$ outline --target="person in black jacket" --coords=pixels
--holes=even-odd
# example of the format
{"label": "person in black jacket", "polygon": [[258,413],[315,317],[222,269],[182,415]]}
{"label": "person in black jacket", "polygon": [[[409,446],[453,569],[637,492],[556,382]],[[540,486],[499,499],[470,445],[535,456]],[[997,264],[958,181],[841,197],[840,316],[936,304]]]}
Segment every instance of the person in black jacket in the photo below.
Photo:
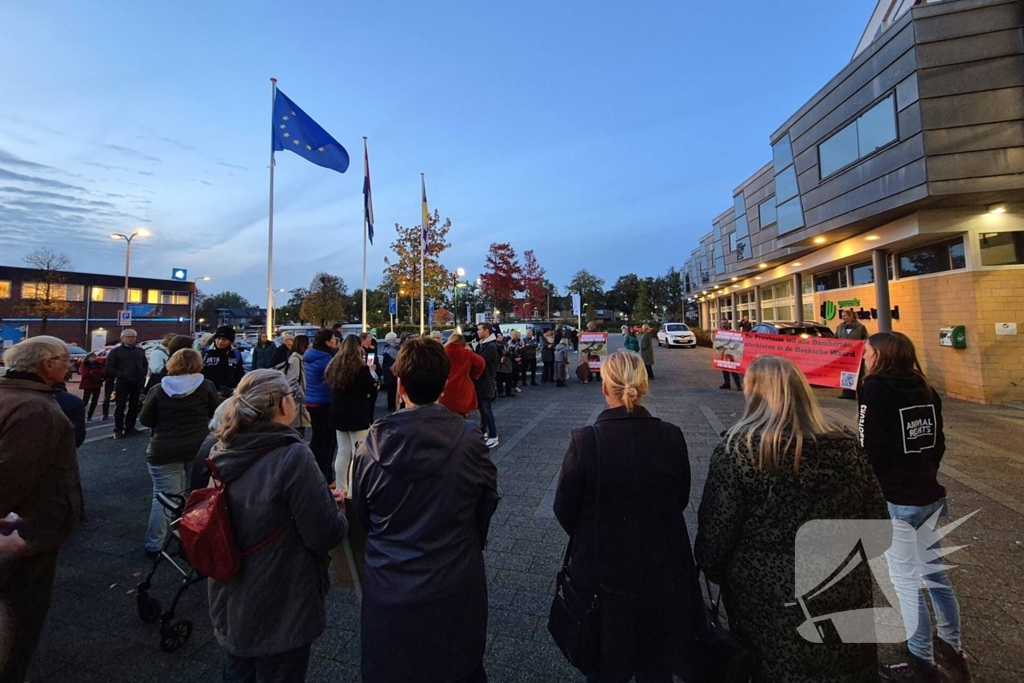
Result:
{"label": "person in black jacket", "polygon": [[484,683],[487,679],[482,663],[487,637],[487,588],[483,552],[491,518],[498,504],[496,471],[476,425],[436,403],[445,386],[451,366],[445,349],[435,340],[415,338],[402,343],[394,369],[405,408],[376,421],[355,457],[352,487],[352,510],[368,531],[361,616],[362,679],[363,683],[390,683],[394,681],[445,681],[451,683]]}
{"label": "person in black jacket", "polygon": [[245,373],[241,352],[231,347],[235,340],[235,329],[229,326],[222,326],[217,329],[213,338],[211,347],[205,352],[203,373],[204,377],[212,382],[221,396],[229,396],[233,391]]}
{"label": "person in black jacket", "polygon": [[376,383],[366,363],[359,339],[355,336],[349,336],[342,343],[338,352],[329,363],[324,373],[324,380],[332,392],[329,410],[329,425],[336,433],[338,448],[335,463],[335,474],[336,490],[350,491],[349,471],[352,458],[359,444],[365,441],[368,429],[371,423],[372,408],[371,399],[377,397]]}
{"label": "person in black jacket", "polygon": [[115,421],[114,439],[122,438],[140,433],[135,427],[139,406],[139,400],[148,372],[148,362],[145,351],[136,344],[137,334],[135,330],[127,328],[121,332],[121,344],[110,351],[106,357],[105,366],[106,375],[114,379],[116,396],[114,417]]}
{"label": "person in black jacket", "polygon": [[641,404],[649,386],[643,360],[634,352],[621,349],[604,359],[601,385],[608,407],[600,414],[594,426],[574,429],[563,464],[554,502],[554,514],[571,539],[571,577],[585,595],[598,594],[601,613],[600,658],[596,671],[588,672],[588,682],[617,683],[632,680],[656,683],[671,683],[673,672],[689,681],[694,659],[694,634],[705,616],[684,516],[689,500],[691,479],[685,438],[678,427],[654,417]]}
{"label": "person in black jacket", "polygon": [[165,366],[167,374],[158,384],[151,388],[143,405],[140,418],[143,425],[151,428],[151,438],[147,450],[147,465],[153,484],[153,494],[145,547],[146,555],[154,559],[163,547],[168,527],[168,518],[164,509],[156,497],[158,493],[181,493],[187,490],[186,474],[201,445],[209,433],[209,423],[220,402],[213,384],[202,375],[203,361],[199,352],[192,349],[183,349],[175,352],[168,360]]}
{"label": "person in black jacket", "polygon": [[554,382],[554,363],[555,337],[554,332],[546,328],[540,342],[542,369],[542,376],[541,383]]}
{"label": "person in black jacket", "polygon": [[501,353],[499,346],[493,333],[490,324],[482,323],[477,326],[479,339],[475,351],[484,358],[486,365],[483,373],[478,379],[474,381],[481,424],[480,429],[486,437],[486,444],[490,449],[499,446],[497,430],[491,402],[497,397],[496,379]]}
{"label": "person in black jacket", "polygon": [[[960,679],[967,680],[966,662],[961,647],[959,604],[946,571],[927,566],[943,564],[940,555],[921,556],[919,548],[929,548],[938,543],[938,537],[926,537],[938,524],[938,518],[949,514],[945,489],[936,478],[945,447],[941,400],[922,373],[912,341],[900,332],[880,332],[866,339],[864,360],[867,373],[858,392],[860,440],[880,481],[893,523],[893,544],[886,553],[892,581],[899,598],[911,657],[910,664],[924,680],[940,680],[938,669],[951,669],[960,673]],[[938,637],[933,647],[931,620],[920,585],[924,577],[936,615]]]}
{"label": "person in black jacket", "polygon": [[[82,398],[68,392],[64,382],[58,382],[51,387],[55,390],[55,397],[62,411],[74,425],[75,443],[76,448],[81,446],[84,442],[86,437],[86,405]],[[93,405],[95,408],[95,397]]]}
{"label": "person in black jacket", "polygon": [[521,376],[521,384],[526,387],[526,381],[527,373],[530,372],[530,386],[537,386],[536,375],[537,363],[538,343],[534,336],[534,331],[532,326],[527,328],[525,337],[522,342],[520,370]]}
{"label": "person in black jacket", "polygon": [[[364,360],[370,369],[372,378],[374,381],[374,388],[369,398],[370,402],[368,408],[369,419],[372,423],[374,419],[374,412],[378,395],[378,385],[381,375],[380,369],[382,360],[380,356],[377,341],[374,335],[369,332],[364,332],[359,334],[359,342],[362,347]],[[370,363],[370,354],[373,354],[373,361]]]}

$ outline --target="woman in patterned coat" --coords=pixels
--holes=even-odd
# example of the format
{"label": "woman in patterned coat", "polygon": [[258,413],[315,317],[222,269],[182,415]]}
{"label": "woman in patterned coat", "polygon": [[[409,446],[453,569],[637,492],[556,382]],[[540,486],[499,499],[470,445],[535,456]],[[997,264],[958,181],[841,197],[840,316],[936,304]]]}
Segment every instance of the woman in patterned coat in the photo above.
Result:
{"label": "woman in patterned coat", "polygon": [[[877,648],[872,642],[857,642],[837,630],[843,625],[838,619],[812,623],[811,619],[831,614],[872,609],[872,574],[865,560],[882,555],[890,539],[864,540],[864,551],[855,557],[856,537],[835,556],[830,547],[802,558],[801,573],[796,573],[798,531],[805,544],[808,530],[800,527],[813,520],[859,520],[888,519],[888,512],[878,481],[854,435],[826,423],[805,378],[789,360],[763,355],[750,365],[743,388],[748,402],[743,416],[714,451],[698,514],[698,533],[695,545],[696,561],[710,580],[721,585],[730,628],[756,658],[754,681],[789,683],[849,683],[878,680]],[[826,585],[831,570],[845,563],[854,567],[847,575],[815,596],[815,587]],[[851,613],[865,617],[866,640],[873,640],[874,620],[871,611]],[[828,545],[839,537],[834,528],[820,538]]]}

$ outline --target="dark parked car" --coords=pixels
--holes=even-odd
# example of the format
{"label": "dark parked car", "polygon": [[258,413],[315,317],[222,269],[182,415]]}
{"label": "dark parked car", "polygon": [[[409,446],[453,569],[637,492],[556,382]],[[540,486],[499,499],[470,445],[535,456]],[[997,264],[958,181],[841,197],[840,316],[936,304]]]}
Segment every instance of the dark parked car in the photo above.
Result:
{"label": "dark parked car", "polygon": [[775,322],[773,323],[761,323],[756,325],[752,328],[752,332],[764,334],[776,334],[792,336],[798,336],[802,338],[818,337],[819,338],[834,338],[836,334],[828,327],[819,323],[809,322],[798,323],[792,322]]}

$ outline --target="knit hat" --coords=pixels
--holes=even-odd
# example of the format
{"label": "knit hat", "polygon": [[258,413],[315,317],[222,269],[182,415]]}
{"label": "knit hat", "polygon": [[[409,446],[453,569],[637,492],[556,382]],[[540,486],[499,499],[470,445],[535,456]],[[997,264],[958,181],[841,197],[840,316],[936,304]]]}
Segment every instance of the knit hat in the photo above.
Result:
{"label": "knit hat", "polygon": [[235,341],[236,333],[234,328],[230,326],[221,326],[216,329],[213,339],[222,338],[227,339],[233,343]]}

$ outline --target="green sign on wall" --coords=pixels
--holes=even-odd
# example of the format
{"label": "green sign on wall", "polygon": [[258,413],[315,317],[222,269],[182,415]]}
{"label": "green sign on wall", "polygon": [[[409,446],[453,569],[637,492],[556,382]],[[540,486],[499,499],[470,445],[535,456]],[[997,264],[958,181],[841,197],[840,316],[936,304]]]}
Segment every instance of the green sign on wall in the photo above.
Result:
{"label": "green sign on wall", "polygon": [[837,304],[839,308],[850,308],[860,306],[861,303],[859,299],[852,299],[848,300],[840,301]]}
{"label": "green sign on wall", "polygon": [[837,313],[836,303],[830,300],[826,300],[822,305],[821,310],[822,317],[827,321],[832,320],[836,317]]}

